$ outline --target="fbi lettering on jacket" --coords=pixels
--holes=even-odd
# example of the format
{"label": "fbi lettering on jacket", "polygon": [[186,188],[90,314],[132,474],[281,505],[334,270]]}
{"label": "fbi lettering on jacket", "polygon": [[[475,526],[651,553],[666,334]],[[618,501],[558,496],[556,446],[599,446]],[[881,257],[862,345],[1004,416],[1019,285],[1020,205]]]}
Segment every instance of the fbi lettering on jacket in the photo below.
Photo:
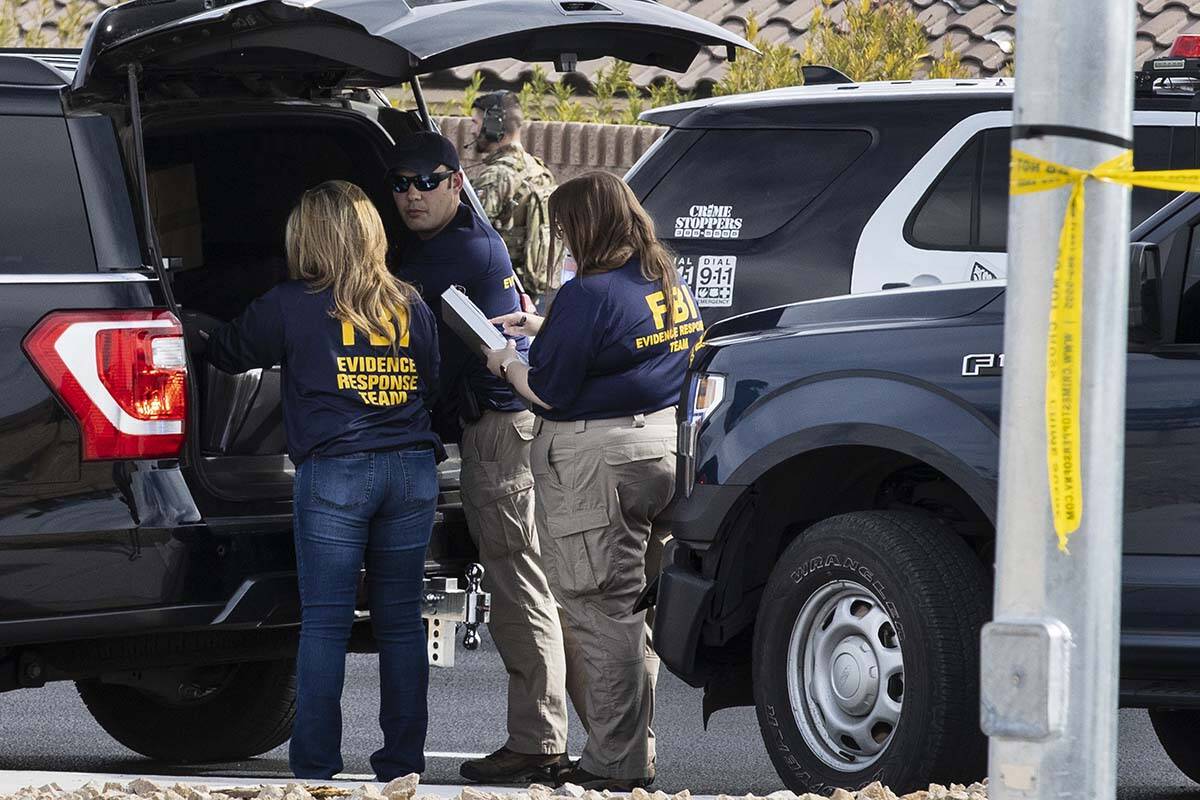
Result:
{"label": "fbi lettering on jacket", "polygon": [[684,352],[690,349],[692,335],[703,331],[703,323],[691,295],[677,287],[672,291],[671,308],[673,325],[667,329],[668,307],[666,295],[662,290],[647,294],[645,298],[655,323],[656,333],[637,337],[635,341],[635,349],[641,349],[669,342],[671,352]]}

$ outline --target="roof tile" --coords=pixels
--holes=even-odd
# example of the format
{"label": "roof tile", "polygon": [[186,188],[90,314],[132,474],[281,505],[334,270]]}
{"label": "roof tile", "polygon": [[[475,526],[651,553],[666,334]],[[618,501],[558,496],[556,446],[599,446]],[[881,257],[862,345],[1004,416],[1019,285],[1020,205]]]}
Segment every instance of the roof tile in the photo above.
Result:
{"label": "roof tile", "polygon": [[967,13],[959,16],[953,20],[953,25],[961,27],[970,32],[985,31],[990,30],[997,20],[1004,16],[1004,12],[996,6],[987,3],[978,6]]}
{"label": "roof tile", "polygon": [[1165,9],[1172,6],[1188,11],[1192,4],[1184,0],[1145,0],[1145,2],[1139,3],[1139,8],[1142,14],[1147,15],[1156,15],[1160,13]]}
{"label": "roof tile", "polygon": [[946,5],[938,4],[919,13],[918,18],[931,38],[940,36],[946,31],[949,19],[954,12]]}
{"label": "roof tile", "polygon": [[1189,15],[1187,11],[1176,6],[1172,6],[1151,17],[1140,26],[1139,32],[1148,34],[1161,46],[1169,46],[1180,29],[1186,25],[1189,19]]}
{"label": "roof tile", "polygon": [[[987,36],[997,32],[1015,34],[1015,11],[1019,4],[1030,0],[898,0],[909,4],[916,12],[930,39],[930,52],[940,54],[947,36],[967,69],[988,76],[1005,67],[1009,57]],[[755,12],[768,42],[789,41],[799,50],[803,49],[814,12],[823,0],[658,0],[665,5],[710,20],[734,32],[743,33],[747,17]],[[1200,0],[1137,0],[1138,20],[1136,56],[1139,62],[1166,52],[1179,32],[1200,32]],[[637,85],[644,86],[665,79],[675,80],[686,92],[701,89],[719,80],[724,71],[723,53],[705,48],[683,75],[649,67],[634,67],[630,72]],[[426,80],[433,87],[450,88],[464,84],[476,69],[483,70],[489,85],[517,85],[530,73],[530,66],[511,58],[437,72]],[[18,18],[24,30],[40,27],[49,44],[58,44],[56,24],[62,16],[68,0],[0,0],[17,3]],[[572,81],[588,81],[606,62],[602,60],[583,63]],[[832,0],[831,17],[838,22],[844,19],[846,3],[857,0]],[[84,0],[94,14],[117,0]],[[561,80],[561,74],[550,72],[551,80]]]}

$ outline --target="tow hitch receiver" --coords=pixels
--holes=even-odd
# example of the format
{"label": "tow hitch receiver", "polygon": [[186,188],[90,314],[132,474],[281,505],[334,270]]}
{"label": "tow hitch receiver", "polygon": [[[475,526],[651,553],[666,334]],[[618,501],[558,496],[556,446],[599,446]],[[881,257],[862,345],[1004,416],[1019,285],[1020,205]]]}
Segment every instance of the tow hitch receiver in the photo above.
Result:
{"label": "tow hitch receiver", "polygon": [[427,653],[430,666],[439,667],[453,667],[455,662],[455,627],[461,623],[466,629],[462,646],[469,650],[475,650],[479,645],[478,626],[490,619],[490,594],[482,591],[481,586],[484,570],[480,564],[470,564],[466,570],[467,588],[460,588],[458,578],[425,578],[422,596],[422,616],[427,622]]}

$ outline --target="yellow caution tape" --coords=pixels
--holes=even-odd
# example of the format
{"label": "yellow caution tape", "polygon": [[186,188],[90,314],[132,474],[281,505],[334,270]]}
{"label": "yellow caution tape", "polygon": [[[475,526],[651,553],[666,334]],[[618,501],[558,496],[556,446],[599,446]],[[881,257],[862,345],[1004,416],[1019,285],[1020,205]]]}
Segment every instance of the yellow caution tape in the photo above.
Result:
{"label": "yellow caution tape", "polygon": [[1014,149],[1012,153],[1010,192],[1016,196],[1070,187],[1071,191],[1061,232],[1053,281],[1047,355],[1046,401],[1047,457],[1052,511],[1059,549],[1066,553],[1068,537],[1077,530],[1081,522],[1083,498],[1081,481],[1080,420],[1081,367],[1082,359],[1083,237],[1085,214],[1085,182],[1090,179],[1131,186],[1181,192],[1200,192],[1200,169],[1134,172],[1132,151],[1127,151],[1089,171],[1050,162]]}

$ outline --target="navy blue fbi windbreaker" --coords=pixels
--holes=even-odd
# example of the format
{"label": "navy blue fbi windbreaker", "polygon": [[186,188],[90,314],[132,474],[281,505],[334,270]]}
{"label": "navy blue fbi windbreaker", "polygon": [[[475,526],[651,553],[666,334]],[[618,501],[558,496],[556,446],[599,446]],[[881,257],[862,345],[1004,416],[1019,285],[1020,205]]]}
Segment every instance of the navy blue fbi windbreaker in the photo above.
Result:
{"label": "navy blue fbi windbreaker", "polygon": [[[467,389],[477,398],[482,409],[501,411],[519,411],[527,407],[508,383],[489,374],[481,353],[470,351],[467,346],[444,322],[441,315],[441,295],[449,286],[458,286],[490,318],[519,311],[520,303],[510,257],[500,236],[468,206],[460,204],[457,214],[445,228],[428,240],[413,239],[400,255],[399,274],[417,287],[437,316],[442,357],[440,401],[445,407],[438,409],[438,417],[445,420],[438,431],[449,437],[456,427],[463,393]],[[527,353],[529,345],[526,337],[517,337],[516,348]]]}
{"label": "navy blue fbi windbreaker", "polygon": [[238,318],[214,332],[208,341],[207,358],[218,368],[232,374],[282,364],[282,399],[284,420],[290,459],[298,466],[312,455],[340,455],[368,451],[383,451],[426,442],[437,451],[439,460],[445,455],[430,423],[431,392],[438,384],[439,356],[436,326],[431,310],[419,299],[408,309],[408,319],[391,319],[401,327],[398,349],[378,337],[370,337],[331,317],[332,289],[313,293],[305,283],[292,280],[278,285],[253,302]]}
{"label": "navy blue fbi windbreaker", "polygon": [[[529,387],[553,408],[536,410],[544,418],[555,421],[600,419],[650,413],[675,405],[679,399],[690,350],[704,329],[694,298],[686,285],[676,288],[671,298],[667,298],[658,282],[644,279],[638,258],[633,258],[619,269],[572,279],[560,288],[547,319],[530,349]],[[668,303],[674,316],[668,326]]]}

